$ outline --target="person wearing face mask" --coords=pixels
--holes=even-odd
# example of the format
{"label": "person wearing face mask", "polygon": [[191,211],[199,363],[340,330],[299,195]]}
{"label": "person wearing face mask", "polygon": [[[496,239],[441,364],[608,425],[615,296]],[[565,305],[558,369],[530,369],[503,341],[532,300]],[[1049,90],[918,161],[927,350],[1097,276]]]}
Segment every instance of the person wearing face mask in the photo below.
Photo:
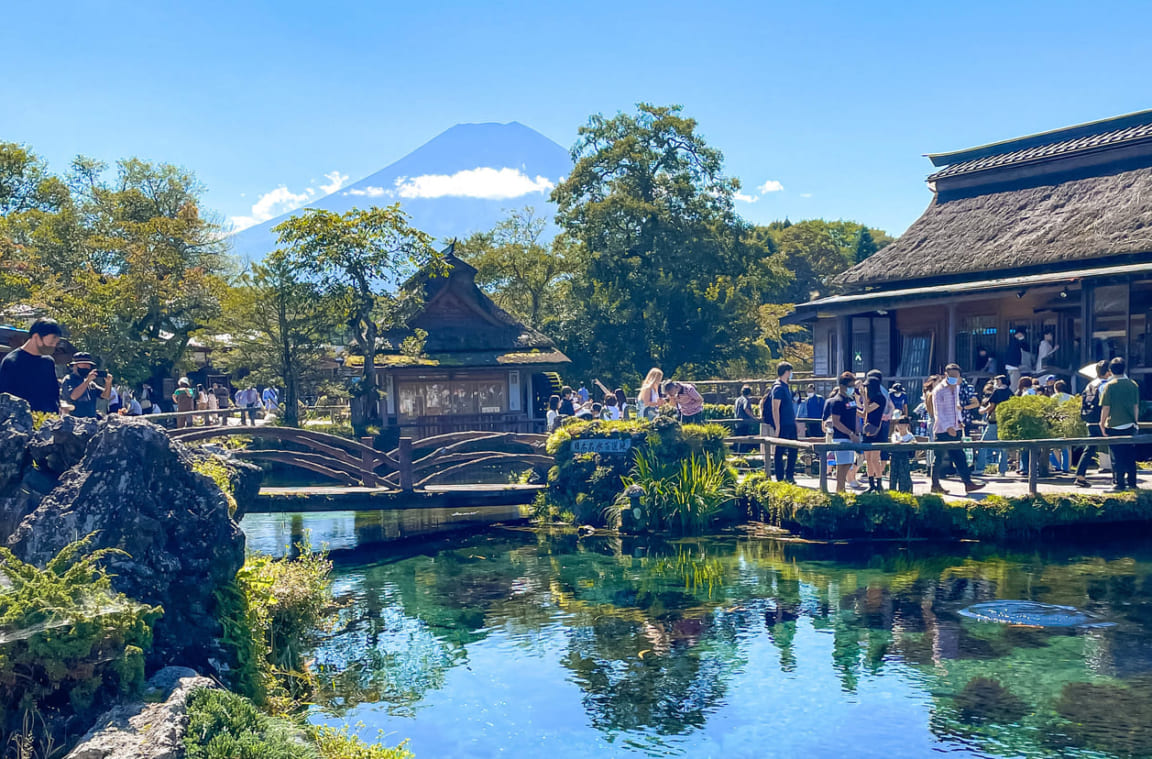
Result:
{"label": "person wearing face mask", "polygon": [[[998,441],[998,425],[996,419],[996,406],[1013,397],[1008,377],[1004,375],[997,375],[993,381],[994,387],[980,410],[987,422],[981,440],[986,441]],[[1005,451],[982,448],[976,454],[975,468],[978,473],[982,473],[988,464],[993,453],[997,456],[999,471],[1002,476],[1006,474],[1008,469],[1008,458]]]}
{"label": "person wearing face mask", "polygon": [[62,336],[62,328],[54,319],[42,318],[36,320],[29,329],[29,337],[21,347],[8,353],[0,363],[0,391],[27,400],[33,411],[59,413],[59,385],[52,356]]}
{"label": "person wearing face mask", "polygon": [[[770,405],[768,418],[764,419],[770,426],[772,435],[781,439],[796,440],[798,436],[795,409],[789,385],[793,368],[789,362],[779,362],[777,369],[778,377],[770,392]],[[797,456],[797,448],[775,445],[774,450],[774,474],[778,482],[795,482],[795,467]]]}
{"label": "person wearing face mask", "polygon": [[991,356],[986,348],[978,347],[974,370],[977,374],[996,375],[998,367],[996,359]]}
{"label": "person wearing face mask", "polygon": [[[838,386],[826,403],[822,416],[826,426],[831,432],[833,441],[848,442],[860,442],[856,432],[858,412],[854,397],[856,377],[852,372],[845,372],[838,378]],[[849,472],[855,462],[855,453],[851,451],[837,451],[833,454],[836,471],[836,492],[844,492]]]}
{"label": "person wearing face mask", "polygon": [[1023,373],[1031,370],[1032,360],[1032,355],[1026,339],[1026,331],[1020,327],[1014,331],[1004,363],[1010,379],[1010,387],[1016,387]]}
{"label": "person wearing face mask", "polygon": [[[932,397],[935,437],[936,441],[959,441],[963,438],[964,427],[960,396],[960,368],[956,363],[946,365],[946,378],[935,387]],[[963,481],[966,494],[981,489],[983,485],[972,480],[964,451],[958,447],[948,449],[946,453]],[[940,481],[940,461],[944,456],[938,456],[932,470],[932,493],[945,493]]]}

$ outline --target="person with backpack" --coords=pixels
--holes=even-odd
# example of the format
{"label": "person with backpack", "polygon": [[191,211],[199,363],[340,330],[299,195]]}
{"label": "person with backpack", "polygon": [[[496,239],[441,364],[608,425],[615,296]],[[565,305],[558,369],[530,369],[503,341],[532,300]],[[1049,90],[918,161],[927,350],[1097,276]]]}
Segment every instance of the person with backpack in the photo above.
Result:
{"label": "person with backpack", "polygon": [[[1103,436],[1099,425],[1101,414],[1100,396],[1102,387],[1109,379],[1108,361],[1101,361],[1096,364],[1096,378],[1091,381],[1081,395],[1080,418],[1086,423],[1090,437],[1097,438]],[[1082,488],[1092,487],[1086,477],[1088,467],[1091,466],[1097,455],[1098,447],[1094,446],[1087,446],[1081,451],[1075,474],[1075,485]]]}

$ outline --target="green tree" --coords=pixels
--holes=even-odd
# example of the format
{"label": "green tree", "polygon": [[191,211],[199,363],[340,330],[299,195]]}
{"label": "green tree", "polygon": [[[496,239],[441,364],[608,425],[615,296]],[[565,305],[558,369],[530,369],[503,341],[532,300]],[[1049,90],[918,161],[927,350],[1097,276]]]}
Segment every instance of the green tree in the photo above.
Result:
{"label": "green tree", "polygon": [[568,251],[569,245],[565,238],[557,237],[549,246],[540,240],[547,226],[547,220],[537,215],[532,207],[512,211],[490,231],[474,234],[457,247],[458,254],[477,269],[477,283],[492,295],[494,302],[532,327],[539,328],[546,319],[556,315],[562,297],[560,283],[572,273],[573,267]]}
{"label": "green tree", "polygon": [[386,290],[399,280],[408,269],[438,261],[439,255],[431,246],[431,237],[408,224],[408,216],[395,204],[384,208],[354,209],[342,214],[320,209],[308,209],[275,227],[286,264],[308,281],[314,282],[334,307],[364,357],[363,373],[357,396],[360,402],[354,424],[359,427],[378,417],[379,395],[375,374],[375,358],[381,326],[377,320],[393,312]]}
{"label": "green tree", "polygon": [[222,317],[212,328],[228,336],[228,340],[218,353],[221,367],[232,373],[248,374],[257,382],[284,388],[282,413],[285,424],[297,427],[299,420],[299,401],[303,390],[316,385],[322,377],[322,362],[328,355],[327,341],[339,325],[339,315],[314,281],[305,280],[280,252],[273,252],[261,263],[254,264],[235,287],[230,288],[223,302]]}
{"label": "green tree", "polygon": [[731,205],[739,181],[723,175],[723,156],[697,133],[696,121],[682,116],[680,106],[662,107],[641,103],[634,114],[594,115],[581,129],[572,153],[575,165],[570,176],[553,191],[559,223],[569,238],[580,243],[571,289],[571,312],[556,333],[578,371],[592,373],[614,383],[658,364],[670,375],[679,370],[707,373],[752,350],[757,336],[756,310],[774,280],[772,265],[759,248],[746,244],[743,225]]}
{"label": "green tree", "polygon": [[879,249],[868,228],[865,227],[860,230],[855,249],[855,263],[861,263],[868,258],[875,254]]}
{"label": "green tree", "polygon": [[62,321],[75,344],[102,357],[118,377],[136,383],[156,374],[168,376],[182,364],[190,337],[219,312],[219,297],[231,268],[219,223],[199,212],[203,187],[192,174],[175,166],[130,159],[119,161],[111,179],[104,164],[83,157],[74,160],[67,187],[47,179],[38,180],[40,186],[51,186],[50,201],[32,205],[22,200],[21,209],[5,218],[9,239],[15,241],[24,260],[25,297]]}

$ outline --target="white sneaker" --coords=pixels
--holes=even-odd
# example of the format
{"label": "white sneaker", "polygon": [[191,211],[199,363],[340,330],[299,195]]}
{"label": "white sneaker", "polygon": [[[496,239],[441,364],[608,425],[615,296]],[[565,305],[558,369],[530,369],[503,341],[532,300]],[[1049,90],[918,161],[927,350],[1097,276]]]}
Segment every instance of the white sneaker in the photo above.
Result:
{"label": "white sneaker", "polygon": [[847,487],[852,489],[857,490],[863,491],[868,489],[868,486],[858,481],[850,483],[847,483]]}

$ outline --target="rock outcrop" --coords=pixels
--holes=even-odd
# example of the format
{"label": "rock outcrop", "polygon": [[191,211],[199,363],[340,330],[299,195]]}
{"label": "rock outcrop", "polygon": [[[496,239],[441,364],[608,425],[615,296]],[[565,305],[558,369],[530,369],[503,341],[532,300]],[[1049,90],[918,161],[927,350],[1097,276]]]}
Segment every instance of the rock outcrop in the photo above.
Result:
{"label": "rock outcrop", "polygon": [[189,695],[200,688],[215,687],[214,681],[198,676],[193,669],[172,666],[159,670],[149,681],[143,700],[116,706],[101,716],[65,759],[177,759],[186,756],[183,741],[188,722],[186,705]]}
{"label": "rock outcrop", "polygon": [[[170,439],[165,430],[140,417],[111,417],[100,421],[70,417],[49,419],[36,431],[26,401],[0,393],[0,545],[6,544],[23,560],[41,567],[67,544],[94,532],[93,548],[117,548],[128,554],[109,557],[108,566],[115,589],[134,599],[164,608],[164,615],[155,623],[149,664],[155,668],[176,661],[203,668],[231,659],[221,648],[222,631],[216,615],[216,591],[231,583],[244,559],[244,536],[229,511],[228,498],[211,479],[192,470],[195,453]],[[226,462],[237,503],[247,503],[259,488],[260,469],[236,462]]]}
{"label": "rock outcrop", "polygon": [[[136,600],[163,607],[164,615],[155,625],[151,663],[187,662],[201,666],[211,659],[226,660],[219,648],[221,629],[216,617],[216,590],[231,582],[244,560],[244,535],[230,517],[226,495],[208,478],[193,472],[189,452],[157,426],[140,418],[112,417],[101,421],[86,446],[82,458],[62,475],[56,485],[22,521],[8,540],[8,546],[23,560],[41,567],[69,543],[94,532],[93,548],[115,547],[128,555],[111,557],[108,564],[115,589]],[[60,457],[80,434],[80,426],[58,431],[67,442],[58,446]]]}
{"label": "rock outcrop", "polygon": [[0,539],[10,534],[39,499],[34,498],[21,485],[27,466],[28,457],[27,448],[33,433],[33,421],[27,402],[7,394],[0,394]]}

